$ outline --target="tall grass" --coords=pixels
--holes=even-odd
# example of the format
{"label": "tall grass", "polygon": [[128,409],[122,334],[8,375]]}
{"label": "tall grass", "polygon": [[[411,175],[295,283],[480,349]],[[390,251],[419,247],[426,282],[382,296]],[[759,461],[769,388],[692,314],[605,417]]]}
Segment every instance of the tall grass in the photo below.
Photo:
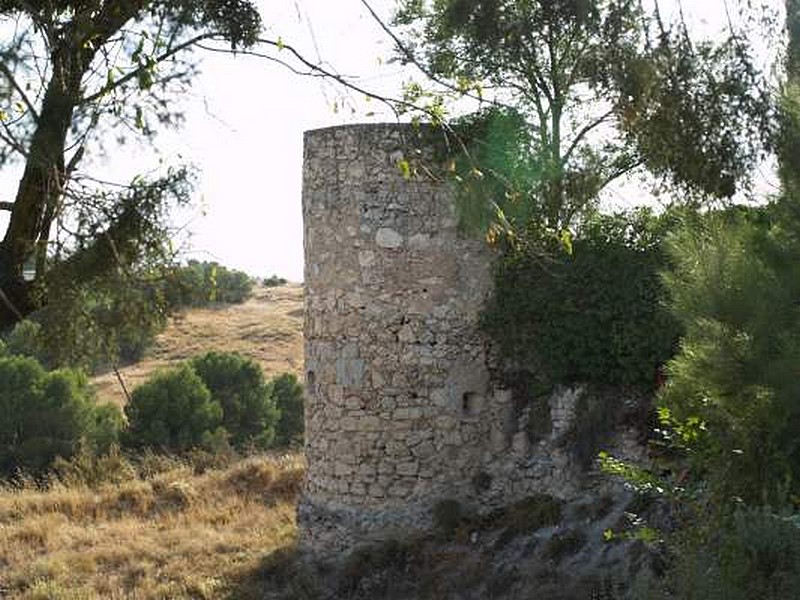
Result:
{"label": "tall grass", "polygon": [[0,597],[25,599],[138,598],[219,598],[238,583],[240,577],[256,568],[268,553],[293,543],[295,536],[295,502],[305,468],[300,455],[258,456],[241,460],[226,468],[199,468],[190,461],[162,459],[161,467],[138,468],[129,481],[91,486],[76,479],[66,481],[56,477],[47,486],[31,481],[17,481],[0,489]]}

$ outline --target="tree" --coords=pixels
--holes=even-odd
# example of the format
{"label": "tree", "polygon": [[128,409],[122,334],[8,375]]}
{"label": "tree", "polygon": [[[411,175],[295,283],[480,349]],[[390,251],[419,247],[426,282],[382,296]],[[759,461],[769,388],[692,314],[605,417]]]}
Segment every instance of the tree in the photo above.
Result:
{"label": "tree", "polygon": [[303,388],[294,374],[285,373],[276,377],[271,381],[272,389],[272,395],[280,416],[275,428],[275,445],[279,447],[288,447],[302,444],[305,429]]}
{"label": "tree", "polygon": [[[487,128],[478,137],[478,150],[466,178],[469,185],[487,188],[480,180],[493,176],[500,184],[489,199],[506,216],[515,215],[519,229],[531,224],[557,232],[579,224],[581,214],[594,206],[602,189],[641,166],[684,189],[727,199],[737,191],[760,156],[765,119],[770,105],[747,51],[747,41],[735,31],[722,43],[693,43],[682,23],[669,27],[658,14],[646,15],[637,0],[441,0],[403,0],[394,22],[403,29],[397,40],[401,60],[418,64],[431,79],[452,93],[491,103]],[[420,86],[411,86],[412,97],[418,98],[425,93]]]}
{"label": "tree", "polygon": [[[235,49],[256,43],[261,23],[254,5],[246,0],[56,0],[7,0],[0,2],[0,16],[9,34],[0,51],[0,165],[15,159],[24,162],[24,171],[14,201],[0,203],[0,209],[11,212],[8,226],[0,245],[0,328],[17,321],[55,296],[52,290],[70,282],[87,282],[142,260],[146,254],[157,255],[163,235],[163,208],[166,198],[184,199],[188,193],[186,172],[180,169],[152,182],[141,179],[120,190],[101,189],[79,170],[84,155],[97,145],[104,126],[152,137],[156,123],[175,123],[180,116],[169,109],[172,97],[190,83],[195,70],[190,51],[203,41],[225,40]],[[25,271],[33,271],[33,281],[26,280]]]}
{"label": "tree", "polygon": [[661,396],[661,418],[673,431],[672,441],[686,451],[692,475],[716,492],[715,505],[725,509],[736,503],[781,505],[796,500],[800,491],[800,404],[797,400],[797,382],[800,377],[800,322],[796,308],[800,277],[800,182],[797,151],[800,147],[800,122],[797,85],[800,74],[800,16],[796,0],[786,0],[786,28],[788,42],[779,92],[774,144],[782,186],[780,196],[760,210],[731,210],[696,218],[675,235],[668,246],[675,269],[666,277],[671,309],[687,328],[679,353],[669,365],[669,382]]}
{"label": "tree", "polygon": [[15,356],[0,359],[0,410],[4,416],[0,423],[0,473],[11,474],[17,469],[40,471],[48,467],[57,456],[68,459],[77,451],[82,441],[93,449],[104,451],[116,440],[121,424],[119,410],[114,407],[96,407],[87,378],[78,372],[67,370],[48,372],[34,359]]}
{"label": "tree", "polygon": [[279,414],[273,398],[273,387],[265,382],[261,366],[253,360],[234,353],[210,352],[192,360],[190,364],[210,392],[212,401],[219,403],[223,412],[222,424],[231,436],[231,442],[239,448],[251,443],[266,448],[272,441],[275,435],[275,429]]}
{"label": "tree", "polygon": [[126,435],[129,445],[138,448],[151,448],[174,451],[185,451],[198,446],[210,436],[217,435],[223,419],[223,410],[219,403],[213,399],[203,381],[187,363],[158,373],[132,392],[130,401],[124,409],[129,425]]}

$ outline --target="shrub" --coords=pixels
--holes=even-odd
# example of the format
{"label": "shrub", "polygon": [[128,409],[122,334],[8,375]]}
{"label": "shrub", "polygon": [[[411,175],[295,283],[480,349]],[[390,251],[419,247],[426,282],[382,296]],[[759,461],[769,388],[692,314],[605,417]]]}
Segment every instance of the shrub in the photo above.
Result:
{"label": "shrub", "polygon": [[206,435],[213,434],[222,423],[223,412],[220,404],[212,399],[211,394],[201,379],[188,364],[160,372],[132,392],[130,402],[124,407],[129,425],[126,438],[128,445],[139,448],[147,447],[181,452],[200,445]]}
{"label": "shrub", "polygon": [[273,274],[269,277],[265,278],[263,281],[263,285],[266,287],[276,287],[284,285],[288,282],[286,279]]}
{"label": "shrub", "polygon": [[223,414],[222,424],[230,435],[232,444],[237,447],[252,443],[263,448],[271,444],[275,435],[275,428],[279,413],[275,406],[272,387],[266,384],[260,365],[251,359],[232,353],[210,352],[191,361],[191,366],[210,392],[212,400],[220,405]]}
{"label": "shrub", "polygon": [[0,415],[0,472],[9,474],[18,469],[40,472],[47,468],[57,456],[68,459],[74,455],[81,443],[109,445],[115,442],[120,417],[113,407],[96,408],[86,377],[80,372],[65,370],[47,372],[36,360],[26,357],[12,356],[0,360]]}
{"label": "shrub", "polygon": [[204,306],[214,303],[240,303],[247,299],[252,292],[253,283],[250,277],[244,272],[227,268],[215,262],[206,262],[190,261],[184,266],[178,267],[166,284],[165,291],[167,299],[171,306],[177,307],[186,306],[193,307]]}
{"label": "shrub", "polygon": [[102,404],[95,407],[93,411],[87,434],[89,442],[89,449],[100,455],[104,455],[108,453],[118,444],[121,432],[125,429],[125,423],[122,412],[117,406],[109,404]]}
{"label": "shrub", "polygon": [[100,453],[83,443],[74,456],[68,460],[59,457],[53,462],[51,478],[68,487],[82,486],[97,487],[104,485],[117,485],[134,480],[138,476],[135,467],[121,452],[119,446],[113,445]]}
{"label": "shrub", "polygon": [[305,424],[304,417],[304,404],[303,389],[296,376],[287,372],[276,377],[272,381],[272,394],[279,416],[275,430],[275,445],[281,447],[297,446],[303,444]]}
{"label": "shrub", "polygon": [[651,582],[649,593],[641,595],[646,597],[679,600],[782,600],[795,597],[800,586],[800,529],[795,519],[774,514],[762,508],[739,510],[723,522],[684,530],[673,542],[673,562],[664,582]]}
{"label": "shrub", "polygon": [[497,343],[504,358],[513,369],[533,374],[548,384],[589,383],[639,386],[651,389],[656,385],[658,370],[674,353],[680,330],[676,321],[662,305],[663,296],[660,275],[666,264],[666,257],[660,247],[664,222],[643,211],[633,215],[597,216],[586,222],[571,244],[571,252],[560,250],[545,242],[529,243],[507,251],[498,261],[495,274],[495,291],[482,317],[483,327]]}
{"label": "shrub", "polygon": [[33,358],[40,362],[47,362],[42,360],[44,357],[44,352],[41,335],[41,325],[37,322],[26,319],[17,323],[8,334],[5,339],[6,350],[9,354]]}
{"label": "shrub", "polygon": [[800,406],[796,400],[800,359],[800,314],[797,309],[800,286],[800,244],[787,236],[788,224],[777,221],[772,208],[753,211],[737,210],[711,214],[684,227],[671,238],[669,247],[674,261],[674,271],[666,278],[672,310],[687,330],[678,355],[669,363],[667,384],[660,397],[659,416],[671,435],[669,442],[687,451],[692,475],[707,483],[723,503],[736,498],[754,506],[766,501],[777,505],[800,492]]}

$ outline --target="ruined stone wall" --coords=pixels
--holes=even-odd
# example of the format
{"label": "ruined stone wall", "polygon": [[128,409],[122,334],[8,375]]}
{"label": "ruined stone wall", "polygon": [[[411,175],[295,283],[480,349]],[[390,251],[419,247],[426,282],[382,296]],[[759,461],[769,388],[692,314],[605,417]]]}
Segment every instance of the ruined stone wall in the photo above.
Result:
{"label": "ruined stone wall", "polygon": [[489,508],[541,490],[562,497],[575,490],[574,469],[563,439],[574,413],[577,391],[552,395],[544,412],[550,433],[540,441],[529,436],[530,408],[513,401],[510,392],[493,389],[488,347],[478,328],[479,313],[491,288],[490,255],[484,243],[458,234],[452,188],[423,173],[406,180],[397,165],[406,157],[430,165],[434,157],[430,147],[410,125],[345,125],[305,133],[303,208],[305,228],[305,326],[307,482],[299,510],[301,542],[318,547],[337,548],[391,527],[427,526],[431,507],[445,497]]}

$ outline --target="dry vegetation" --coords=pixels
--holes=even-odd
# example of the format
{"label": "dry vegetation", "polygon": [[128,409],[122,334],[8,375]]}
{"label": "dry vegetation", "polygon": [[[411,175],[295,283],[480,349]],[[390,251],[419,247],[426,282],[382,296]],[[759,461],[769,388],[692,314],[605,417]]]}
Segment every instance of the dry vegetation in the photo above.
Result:
{"label": "dry vegetation", "polygon": [[281,457],[252,457],[230,467],[198,474],[190,464],[169,460],[165,471],[151,478],[136,478],[124,484],[95,489],[57,484],[45,492],[31,486],[0,489],[0,598],[55,600],[94,598],[122,599],[191,598],[222,598],[244,582],[273,550],[291,545],[295,535],[295,502],[304,470],[301,458],[294,455]]}
{"label": "dry vegetation", "polygon": [[[119,463],[106,466],[121,483],[95,488],[62,479],[43,490],[32,482],[0,486],[0,598],[53,600],[126,599],[238,598],[273,550],[292,548],[295,536],[295,504],[305,466],[300,455],[254,456],[219,469],[203,469],[199,463],[149,456],[134,465],[120,457]],[[302,372],[302,286],[292,285],[275,288],[258,288],[245,304],[187,311],[174,318],[144,362],[124,368],[122,375],[131,390],[154,370],[211,350],[237,351],[260,362],[268,378],[284,372]],[[100,400],[122,403],[124,396],[113,374],[95,379]]]}
{"label": "dry vegetation", "polygon": [[[303,362],[303,299],[302,285],[289,285],[270,288],[256,287],[252,297],[242,304],[184,311],[173,318],[165,331],[157,337],[155,345],[143,361],[123,368],[121,374],[129,391],[141,383],[155,370],[212,350],[236,351],[259,362],[267,378],[286,372],[301,375]],[[125,396],[114,374],[108,373],[94,378],[99,400],[123,405]]]}

